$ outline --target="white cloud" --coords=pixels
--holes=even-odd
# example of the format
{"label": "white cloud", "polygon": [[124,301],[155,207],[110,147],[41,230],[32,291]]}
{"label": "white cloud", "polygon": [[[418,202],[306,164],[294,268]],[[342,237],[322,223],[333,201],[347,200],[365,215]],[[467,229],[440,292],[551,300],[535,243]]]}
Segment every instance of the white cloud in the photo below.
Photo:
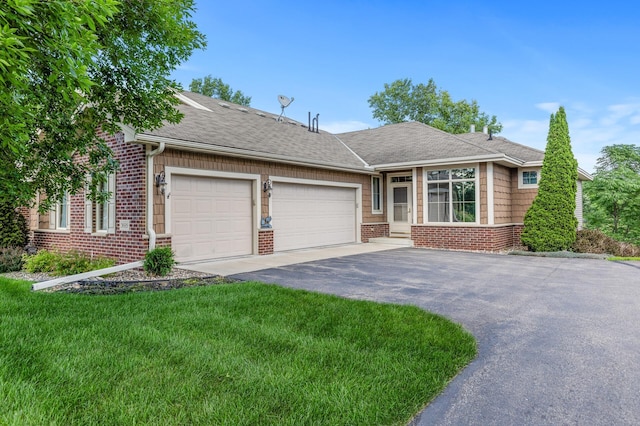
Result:
{"label": "white cloud", "polygon": [[543,103],[539,103],[535,105],[536,107],[537,108],[547,112],[551,114],[551,113],[555,113],[559,110],[560,104],[556,102],[545,102]]}
{"label": "white cloud", "polygon": [[336,134],[337,133],[343,133],[360,130],[376,127],[370,124],[355,120],[349,121],[340,121],[332,122],[324,124],[321,123],[321,130]]}

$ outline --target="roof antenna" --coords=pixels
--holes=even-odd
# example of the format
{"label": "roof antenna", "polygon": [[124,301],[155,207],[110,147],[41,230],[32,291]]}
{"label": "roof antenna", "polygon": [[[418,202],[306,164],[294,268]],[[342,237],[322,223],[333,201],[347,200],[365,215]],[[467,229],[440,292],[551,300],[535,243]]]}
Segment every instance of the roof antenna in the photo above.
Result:
{"label": "roof antenna", "polygon": [[289,98],[283,95],[278,95],[278,100],[281,106],[281,113],[277,120],[279,122],[283,121],[282,118],[283,117],[285,108],[289,106],[294,100],[294,98],[289,99]]}
{"label": "roof antenna", "polygon": [[493,130],[489,129],[489,136],[488,140],[493,140],[492,135],[492,131]]}

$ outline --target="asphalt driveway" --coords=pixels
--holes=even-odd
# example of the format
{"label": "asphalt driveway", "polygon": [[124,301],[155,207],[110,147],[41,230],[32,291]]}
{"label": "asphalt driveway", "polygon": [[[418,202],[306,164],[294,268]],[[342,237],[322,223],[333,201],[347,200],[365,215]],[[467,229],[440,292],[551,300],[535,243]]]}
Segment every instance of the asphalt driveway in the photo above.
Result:
{"label": "asphalt driveway", "polygon": [[403,248],[394,250],[323,260],[235,275],[242,280],[257,280],[354,298],[415,305],[446,316],[464,325],[478,339],[479,355],[413,422],[417,425],[540,425],[585,425],[640,424],[640,264],[588,259],[564,259],[437,251]]}

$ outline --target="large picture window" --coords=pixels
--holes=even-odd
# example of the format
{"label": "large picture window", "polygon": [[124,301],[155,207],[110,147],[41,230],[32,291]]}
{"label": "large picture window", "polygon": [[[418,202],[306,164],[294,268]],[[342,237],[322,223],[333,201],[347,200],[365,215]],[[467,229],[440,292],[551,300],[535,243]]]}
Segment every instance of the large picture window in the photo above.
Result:
{"label": "large picture window", "polygon": [[476,188],[476,168],[459,168],[430,170],[426,171],[427,183],[427,222],[462,222],[475,223],[477,219]]}

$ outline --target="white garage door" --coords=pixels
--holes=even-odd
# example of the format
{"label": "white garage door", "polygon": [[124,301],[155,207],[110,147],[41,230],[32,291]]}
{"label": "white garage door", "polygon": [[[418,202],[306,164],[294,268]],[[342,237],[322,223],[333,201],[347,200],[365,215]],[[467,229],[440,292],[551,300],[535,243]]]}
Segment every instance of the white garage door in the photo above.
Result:
{"label": "white garage door", "polygon": [[252,254],[253,242],[252,181],[177,175],[172,177],[171,188],[172,236],[172,247],[175,252],[175,258],[179,261],[189,261]]}
{"label": "white garage door", "polygon": [[356,241],[356,192],[355,188],[349,188],[283,183],[277,183],[273,183],[272,203],[272,223],[274,230],[274,251],[280,251],[337,244],[352,243]]}

